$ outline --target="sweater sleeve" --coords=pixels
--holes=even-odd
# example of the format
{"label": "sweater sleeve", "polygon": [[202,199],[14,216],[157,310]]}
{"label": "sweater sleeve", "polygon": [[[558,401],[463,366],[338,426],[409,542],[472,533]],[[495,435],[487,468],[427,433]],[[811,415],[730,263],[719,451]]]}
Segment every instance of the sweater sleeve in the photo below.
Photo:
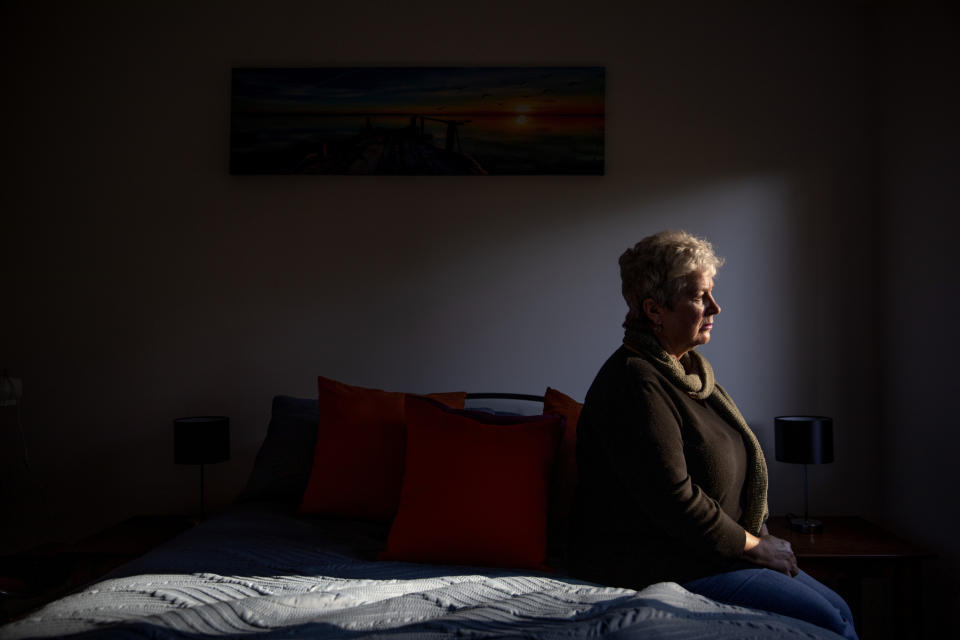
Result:
{"label": "sweater sleeve", "polygon": [[623,484],[634,501],[633,507],[640,510],[667,535],[681,540],[693,550],[703,554],[734,558],[742,554],[745,542],[745,530],[722,509],[719,503],[692,481],[687,469],[679,414],[672,400],[657,381],[638,375],[628,381],[622,405],[597,434],[597,443],[603,450],[605,459],[611,463],[613,475]]}

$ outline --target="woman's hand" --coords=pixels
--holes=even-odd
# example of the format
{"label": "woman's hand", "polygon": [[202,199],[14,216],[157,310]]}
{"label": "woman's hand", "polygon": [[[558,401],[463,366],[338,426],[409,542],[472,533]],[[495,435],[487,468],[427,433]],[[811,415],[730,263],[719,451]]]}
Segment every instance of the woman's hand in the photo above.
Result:
{"label": "woman's hand", "polygon": [[764,525],[760,537],[753,536],[750,532],[746,532],[746,538],[743,558],[749,562],[781,572],[791,577],[795,577],[799,571],[795,555],[789,542],[768,534]]}

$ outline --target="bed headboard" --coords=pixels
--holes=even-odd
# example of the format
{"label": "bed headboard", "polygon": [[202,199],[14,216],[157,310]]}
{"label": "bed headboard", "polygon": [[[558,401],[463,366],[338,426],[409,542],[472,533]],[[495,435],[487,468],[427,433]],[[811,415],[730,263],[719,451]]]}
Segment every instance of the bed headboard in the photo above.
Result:
{"label": "bed headboard", "polygon": [[466,409],[487,411],[505,415],[537,415],[543,412],[543,404],[545,399],[543,395],[497,392],[483,392],[479,393],[466,393]]}

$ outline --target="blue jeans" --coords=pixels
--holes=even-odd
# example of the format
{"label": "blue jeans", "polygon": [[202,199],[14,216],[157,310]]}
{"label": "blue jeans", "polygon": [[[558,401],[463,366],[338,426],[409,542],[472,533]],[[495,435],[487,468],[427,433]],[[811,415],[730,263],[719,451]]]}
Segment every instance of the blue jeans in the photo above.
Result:
{"label": "blue jeans", "polygon": [[752,568],[723,573],[694,580],[682,585],[686,589],[719,602],[763,610],[799,619],[830,630],[851,640],[858,640],[850,608],[839,595],[802,571],[794,578],[773,570],[764,568]]}

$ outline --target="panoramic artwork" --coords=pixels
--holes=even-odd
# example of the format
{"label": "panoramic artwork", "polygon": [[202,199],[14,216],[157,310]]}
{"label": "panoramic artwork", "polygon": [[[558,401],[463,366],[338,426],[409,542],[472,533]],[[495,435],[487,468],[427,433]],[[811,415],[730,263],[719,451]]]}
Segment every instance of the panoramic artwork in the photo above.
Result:
{"label": "panoramic artwork", "polygon": [[233,174],[444,175],[602,175],[604,171],[604,100],[605,70],[601,67],[469,67],[415,68],[365,67],[361,68],[235,68],[232,77],[230,167]]}

